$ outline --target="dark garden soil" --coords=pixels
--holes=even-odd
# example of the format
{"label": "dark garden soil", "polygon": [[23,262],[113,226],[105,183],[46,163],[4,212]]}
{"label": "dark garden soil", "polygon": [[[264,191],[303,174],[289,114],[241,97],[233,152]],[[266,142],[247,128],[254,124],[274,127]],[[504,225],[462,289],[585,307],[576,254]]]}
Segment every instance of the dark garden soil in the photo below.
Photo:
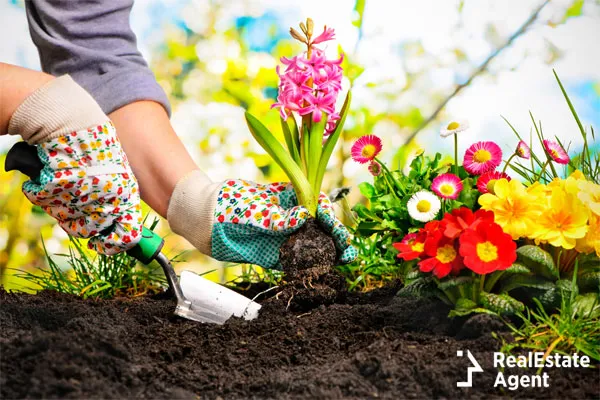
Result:
{"label": "dark garden soil", "polygon": [[[171,316],[175,304],[164,295],[147,298],[95,301],[49,292],[32,295],[7,293],[0,287],[0,394],[2,398],[63,398],[242,399],[264,399],[465,398],[554,398],[571,399],[598,398],[600,394],[598,369],[550,369],[549,388],[511,391],[493,387],[497,371],[492,365],[492,354],[500,345],[489,332],[502,330],[502,324],[486,316],[477,316],[463,323],[446,319],[448,308],[431,300],[395,298],[396,286],[364,294],[350,294],[337,303],[305,311],[286,311],[286,301],[272,298],[264,300],[260,316],[256,321],[231,320],[223,326],[204,325]],[[470,350],[483,367],[484,373],[474,373],[474,388],[458,388],[456,382],[465,380],[470,363],[466,357],[457,357],[457,350]],[[524,371],[507,369],[507,373]]]}

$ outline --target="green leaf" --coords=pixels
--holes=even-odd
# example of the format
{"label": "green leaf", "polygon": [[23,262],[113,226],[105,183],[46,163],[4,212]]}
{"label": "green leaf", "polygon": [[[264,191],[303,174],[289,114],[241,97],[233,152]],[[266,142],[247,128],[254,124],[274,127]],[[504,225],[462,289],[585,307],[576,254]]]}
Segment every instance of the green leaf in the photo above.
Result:
{"label": "green leaf", "polygon": [[591,319],[600,317],[600,293],[588,293],[583,295],[577,296],[572,306],[574,311],[578,316]]}
{"label": "green leaf", "polygon": [[445,291],[452,288],[472,283],[474,278],[470,277],[462,276],[464,277],[448,278],[447,278],[442,281],[438,284],[438,288],[443,291]]}
{"label": "green leaf", "polygon": [[280,117],[281,124],[284,138],[290,154],[298,166],[302,166],[302,163],[299,150],[300,146],[299,139],[300,137],[297,125],[294,116],[289,116],[286,121]]}
{"label": "green leaf", "polygon": [[502,315],[512,315],[518,312],[523,311],[525,307],[523,303],[506,294],[496,294],[481,292],[481,302],[484,307],[489,310]]}
{"label": "green leaf", "polygon": [[337,123],[335,130],[330,134],[323,148],[320,156],[320,160],[313,160],[313,162],[318,163],[316,178],[314,186],[319,188],[321,187],[325,172],[330,158],[333,152],[337,142],[343,130],[343,128],[349,108],[352,96],[350,90],[348,92],[340,113],[340,118]]}
{"label": "green leaf", "polygon": [[300,205],[306,206],[311,215],[315,216],[317,207],[317,200],[310,184],[300,168],[270,131],[255,117],[246,111],[245,115],[247,124],[251,133],[258,142],[284,171],[292,183],[296,191]]}
{"label": "green leaf", "polygon": [[554,283],[547,280],[538,276],[532,275],[522,275],[518,274],[510,276],[508,279],[502,281],[499,292],[504,293],[521,287],[534,288],[544,290],[548,290],[554,287]]}
{"label": "green leaf", "polygon": [[527,267],[520,263],[516,262],[515,263],[505,270],[504,271],[505,274],[526,274],[530,273],[530,271]]}
{"label": "green leaf", "polygon": [[372,199],[376,194],[376,190],[374,186],[367,182],[363,182],[358,185],[361,194],[367,198],[368,199]]}
{"label": "green leaf", "polygon": [[600,292],[600,271],[585,271],[581,270],[582,272],[578,275],[577,280],[578,285],[581,291],[582,292],[591,291],[595,291]]}
{"label": "green leaf", "polygon": [[402,288],[398,291],[397,295],[401,297],[435,297],[437,290],[433,281],[430,277],[425,277],[423,278],[419,278],[407,285]]}
{"label": "green leaf", "polygon": [[559,279],[559,271],[555,264],[551,255],[546,251],[535,245],[525,245],[517,249],[517,260],[537,274],[539,274],[549,279]]}

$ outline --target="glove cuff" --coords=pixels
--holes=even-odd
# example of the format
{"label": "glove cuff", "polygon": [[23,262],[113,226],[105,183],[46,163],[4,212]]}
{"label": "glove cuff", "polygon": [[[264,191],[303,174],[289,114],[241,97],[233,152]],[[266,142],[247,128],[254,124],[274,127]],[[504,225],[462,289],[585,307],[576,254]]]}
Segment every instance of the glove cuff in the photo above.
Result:
{"label": "glove cuff", "polygon": [[37,144],[77,131],[107,122],[108,118],[102,111],[94,99],[68,75],[64,75],[52,80],[38,89],[23,101],[14,113],[9,121],[8,132],[14,135],[19,135],[30,144]]}
{"label": "glove cuff", "polygon": [[222,182],[212,182],[208,176],[200,170],[194,170],[180,179],[176,185],[170,200],[167,215],[167,220],[173,232],[183,237],[204,254],[211,256],[211,238],[214,215],[218,195],[223,184]]}

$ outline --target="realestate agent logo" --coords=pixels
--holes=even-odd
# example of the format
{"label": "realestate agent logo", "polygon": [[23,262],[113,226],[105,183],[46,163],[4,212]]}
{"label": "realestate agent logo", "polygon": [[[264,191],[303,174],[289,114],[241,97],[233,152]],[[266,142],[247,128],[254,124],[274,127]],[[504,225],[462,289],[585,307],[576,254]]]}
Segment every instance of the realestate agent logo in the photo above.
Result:
{"label": "realestate agent logo", "polygon": [[[457,382],[457,387],[472,387],[473,377],[473,372],[484,372],[480,365],[469,350],[467,350],[467,356],[473,366],[467,368],[467,382]],[[463,351],[458,349],[457,353],[457,357],[463,357]]]}

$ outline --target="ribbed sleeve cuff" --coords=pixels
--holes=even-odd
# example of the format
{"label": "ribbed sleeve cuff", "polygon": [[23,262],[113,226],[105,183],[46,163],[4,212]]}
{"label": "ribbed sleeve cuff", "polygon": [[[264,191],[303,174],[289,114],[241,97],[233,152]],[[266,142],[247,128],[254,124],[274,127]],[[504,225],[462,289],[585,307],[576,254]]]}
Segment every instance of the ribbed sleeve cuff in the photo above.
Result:
{"label": "ribbed sleeve cuff", "polygon": [[214,219],[214,210],[216,206],[218,195],[223,184],[222,182],[213,183],[205,173],[199,170],[194,170],[179,180],[176,185],[170,200],[167,215],[167,219],[171,229],[175,233],[182,236],[201,252],[207,255],[211,256],[211,236]]}
{"label": "ribbed sleeve cuff", "polygon": [[101,78],[93,81],[101,83],[99,85],[86,88],[93,96],[99,104],[104,112],[108,114],[124,106],[137,101],[141,101],[145,100],[154,101],[162,105],[170,117],[171,110],[169,101],[166,94],[162,88],[157,82],[151,70],[146,68],[137,68],[135,69],[112,71],[101,76]]}
{"label": "ribbed sleeve cuff", "polygon": [[35,144],[46,141],[83,129],[106,122],[108,118],[91,96],[68,75],[64,75],[49,82],[32,93],[16,110],[9,121],[8,132],[13,135],[19,135],[30,144]]}

